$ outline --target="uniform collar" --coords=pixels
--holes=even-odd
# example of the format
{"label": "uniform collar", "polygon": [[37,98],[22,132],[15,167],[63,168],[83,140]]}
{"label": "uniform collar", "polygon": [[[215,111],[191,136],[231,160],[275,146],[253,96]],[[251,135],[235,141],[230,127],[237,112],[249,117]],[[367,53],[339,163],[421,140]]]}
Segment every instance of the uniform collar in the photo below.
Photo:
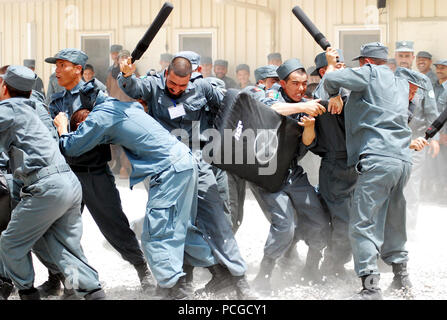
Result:
{"label": "uniform collar", "polygon": [[81,86],[85,83],[82,79],[73,89],[69,90],[65,89],[64,93],[64,97],[67,92],[70,92],[71,95],[74,95],[79,93]]}

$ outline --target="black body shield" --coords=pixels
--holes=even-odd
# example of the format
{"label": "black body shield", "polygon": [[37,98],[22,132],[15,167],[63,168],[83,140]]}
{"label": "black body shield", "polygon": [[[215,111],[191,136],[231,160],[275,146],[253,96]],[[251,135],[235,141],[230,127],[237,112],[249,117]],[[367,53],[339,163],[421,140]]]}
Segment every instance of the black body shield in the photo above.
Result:
{"label": "black body shield", "polygon": [[331,45],[327,39],[320,31],[315,25],[308,17],[305,13],[299,6],[295,6],[292,11],[293,13],[303,25],[310,34],[325,52],[327,48],[331,46]]}
{"label": "black body shield", "polygon": [[10,192],[8,184],[6,179],[4,175],[0,173],[0,233],[4,231],[7,227],[9,223],[11,216],[11,203]]}
{"label": "black body shield", "polygon": [[168,18],[174,8],[172,4],[166,1],[163,6],[153,22],[144,35],[133,52],[132,53],[132,63],[140,59],[149,47],[149,46],[156,36],[161,28]]}
{"label": "black body shield", "polygon": [[263,188],[272,193],[278,192],[287,178],[291,164],[296,158],[303,129],[293,119],[282,116],[270,108],[245,93],[239,93],[235,90],[228,90],[222,107],[215,121],[215,126],[220,134],[219,141],[212,141],[214,160],[213,165],[224,170],[232,173]]}

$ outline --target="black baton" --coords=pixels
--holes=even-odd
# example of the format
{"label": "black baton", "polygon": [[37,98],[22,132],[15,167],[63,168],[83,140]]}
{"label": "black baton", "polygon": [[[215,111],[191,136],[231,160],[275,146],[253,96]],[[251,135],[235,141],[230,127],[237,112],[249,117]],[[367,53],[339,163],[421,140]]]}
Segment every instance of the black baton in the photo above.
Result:
{"label": "black baton", "polygon": [[132,63],[140,59],[146,51],[153,40],[161,28],[168,18],[172,11],[174,7],[170,2],[166,2],[163,6],[158,14],[142,38],[139,42],[132,54]]}
{"label": "black baton", "polygon": [[325,52],[327,48],[331,46],[331,45],[327,39],[320,31],[315,25],[308,17],[305,13],[299,6],[295,6],[292,11],[293,13],[303,25],[314,39]]}

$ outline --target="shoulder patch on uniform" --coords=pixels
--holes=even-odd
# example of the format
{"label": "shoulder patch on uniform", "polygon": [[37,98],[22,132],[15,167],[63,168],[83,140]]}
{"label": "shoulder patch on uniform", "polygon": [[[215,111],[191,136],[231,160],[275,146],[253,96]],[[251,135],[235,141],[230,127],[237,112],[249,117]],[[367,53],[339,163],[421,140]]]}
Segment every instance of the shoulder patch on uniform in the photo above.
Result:
{"label": "shoulder patch on uniform", "polygon": [[431,99],[435,99],[435,94],[433,90],[431,90],[428,95]]}

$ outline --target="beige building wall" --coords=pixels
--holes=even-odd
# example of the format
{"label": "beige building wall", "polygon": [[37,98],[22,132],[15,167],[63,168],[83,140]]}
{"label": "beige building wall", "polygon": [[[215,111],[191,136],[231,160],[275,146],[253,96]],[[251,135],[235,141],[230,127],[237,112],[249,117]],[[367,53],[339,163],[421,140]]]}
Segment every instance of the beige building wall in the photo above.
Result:
{"label": "beige building wall", "polygon": [[[387,8],[378,12],[376,8],[377,0],[171,0],[176,8],[140,64],[143,72],[150,67],[157,69],[159,54],[166,51],[175,52],[179,49],[178,34],[208,32],[213,34],[213,59],[222,58],[230,62],[230,75],[234,75],[235,65],[246,62],[253,69],[265,63],[268,52],[280,51],[284,58],[299,57],[307,67],[312,65],[314,56],[321,51],[290,11],[296,5],[300,5],[335,47],[340,45],[340,30],[380,30],[382,41],[394,49],[394,42],[399,39],[416,41],[416,50],[427,50],[433,52],[436,58],[447,58],[442,56],[447,48],[443,33],[447,28],[447,0],[388,0]],[[53,69],[42,61],[52,55],[64,47],[81,47],[81,35],[109,35],[111,42],[124,44],[127,49],[132,50],[163,4],[162,0],[0,0],[0,64],[21,64],[24,58],[36,58],[36,72],[43,78],[45,85]]]}

